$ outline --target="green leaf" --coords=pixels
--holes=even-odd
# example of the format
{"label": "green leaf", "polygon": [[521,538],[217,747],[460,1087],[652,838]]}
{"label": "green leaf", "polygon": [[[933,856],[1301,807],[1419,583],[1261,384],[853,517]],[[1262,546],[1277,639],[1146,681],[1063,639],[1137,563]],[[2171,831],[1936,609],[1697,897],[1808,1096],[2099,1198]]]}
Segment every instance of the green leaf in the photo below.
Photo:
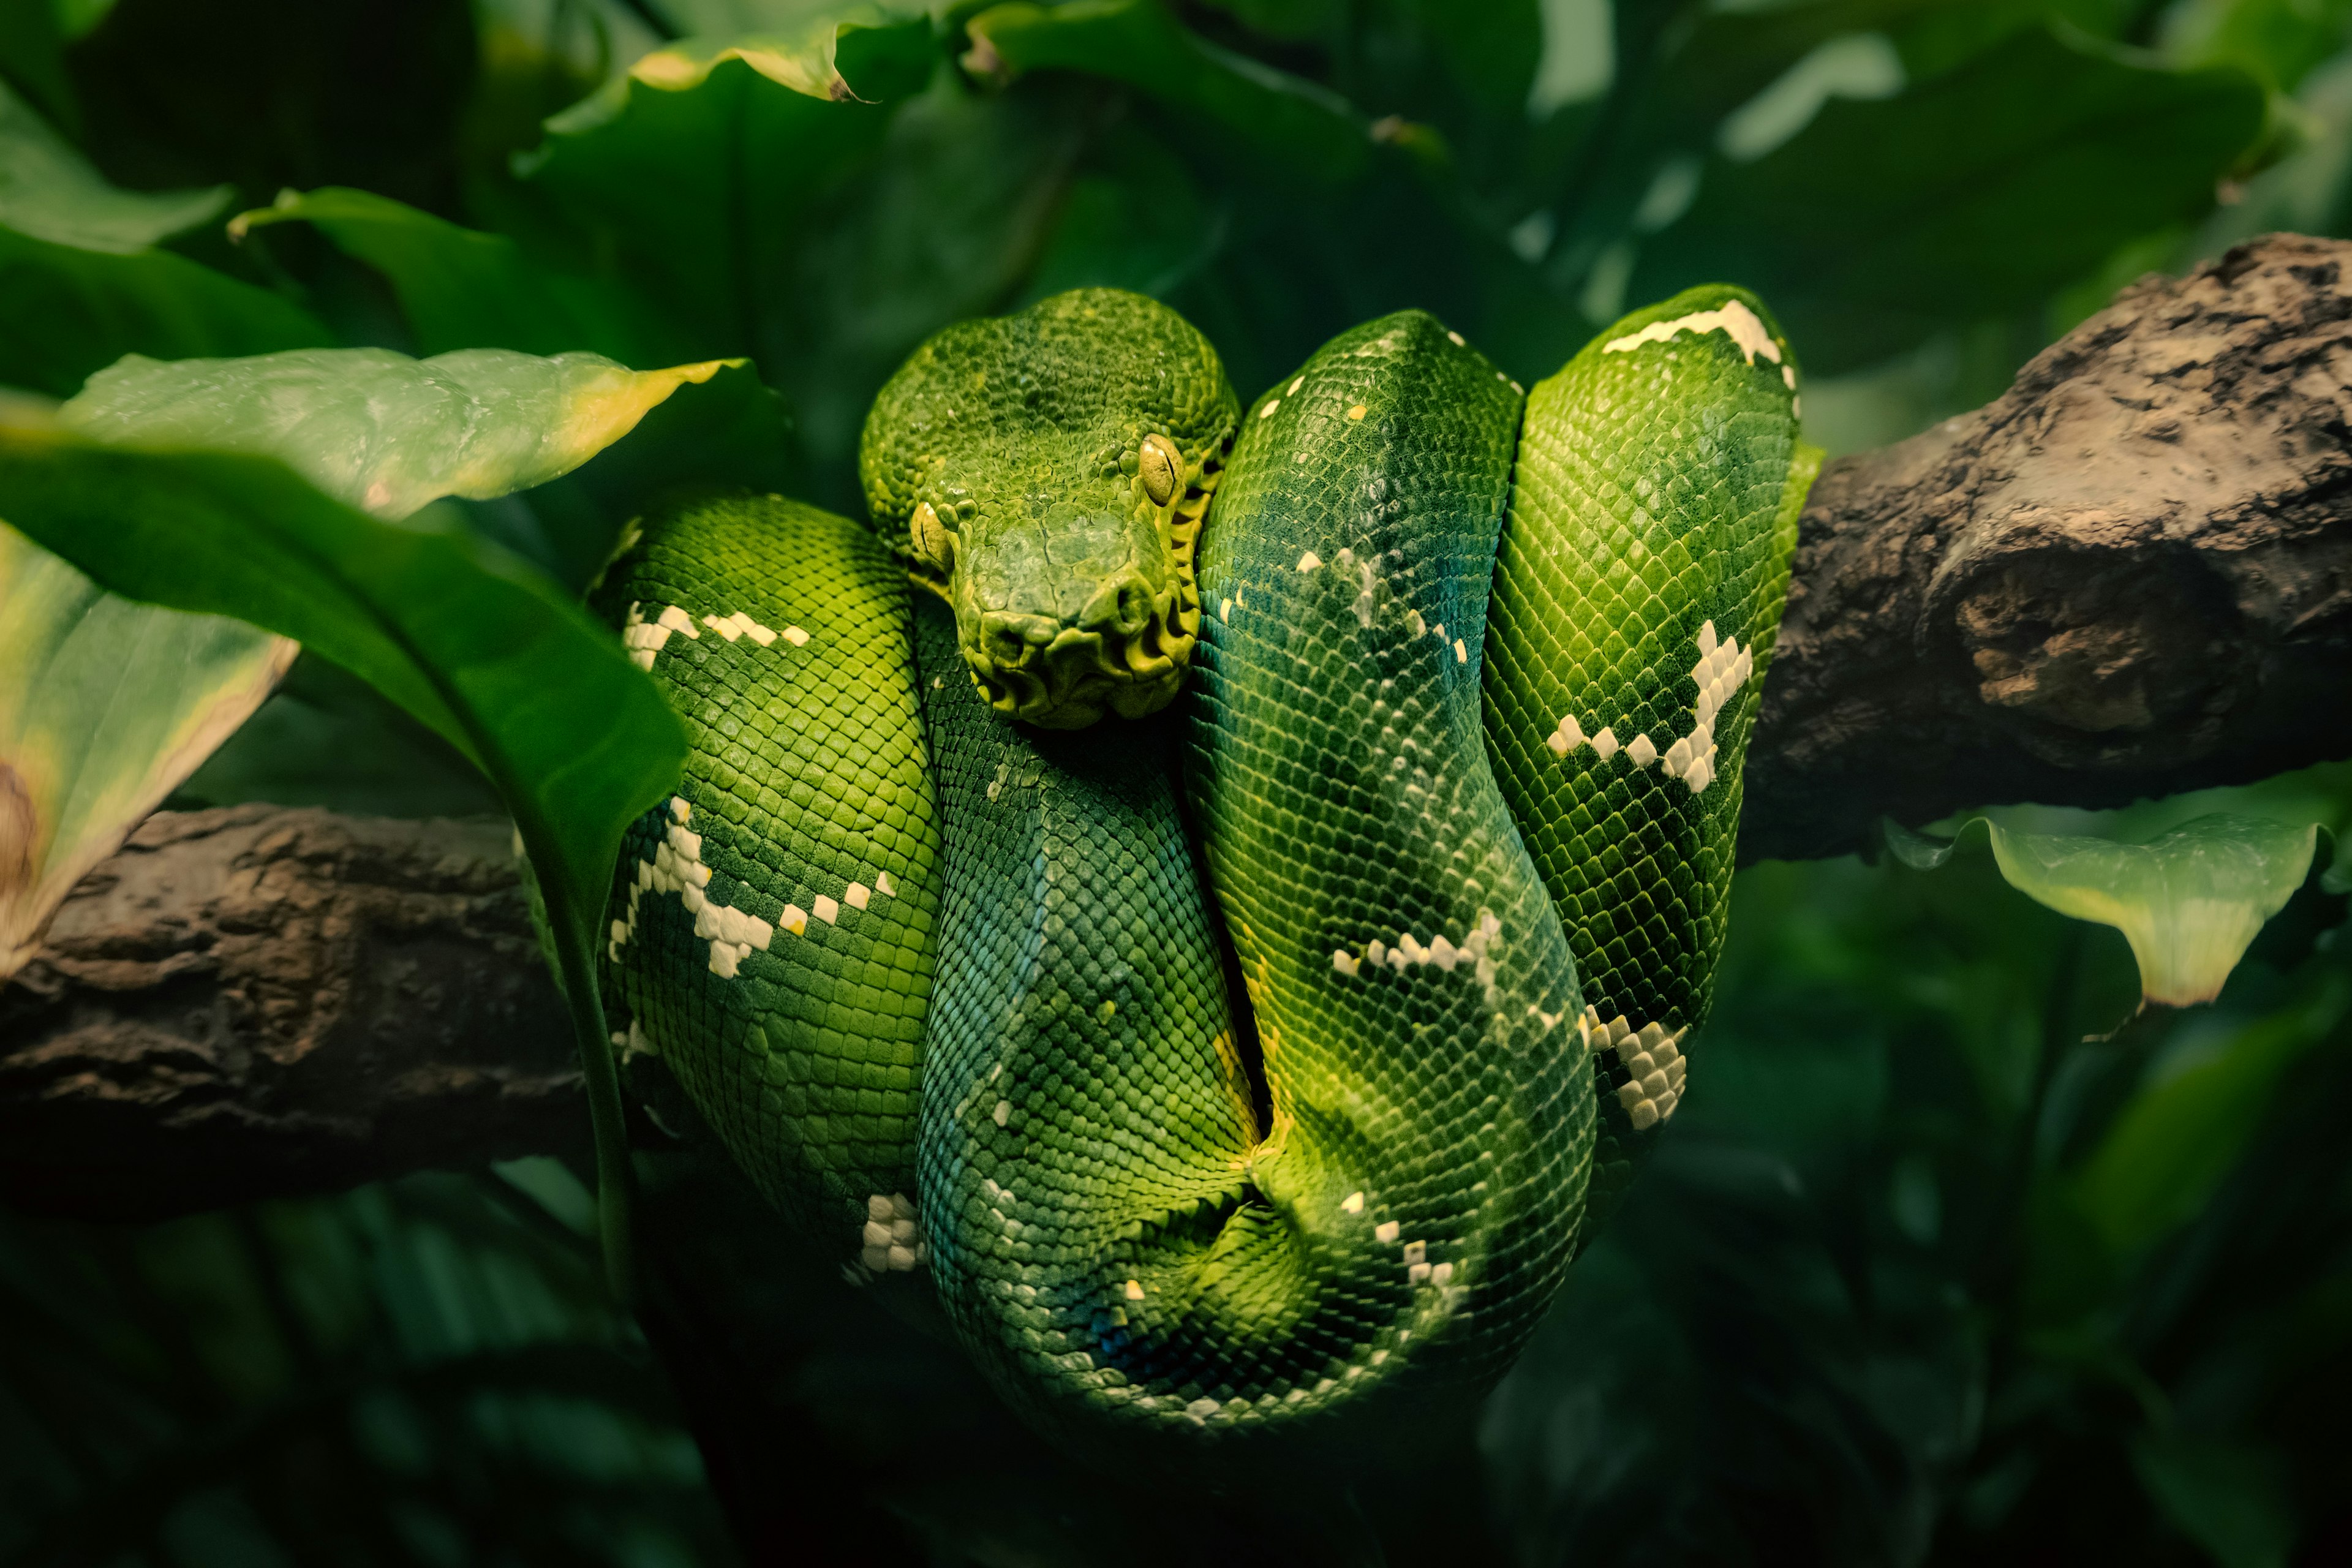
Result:
{"label": "green leaf", "polygon": [[14,384],[61,397],[71,396],[92,373],[131,353],[167,359],[251,354],[333,343],[333,334],[313,316],[281,298],[165,250],[117,255],[58,245],[0,230],[0,384]]}
{"label": "green leaf", "polygon": [[509,805],[543,891],[580,1045],[597,1132],[605,1230],[616,1289],[627,1292],[629,1173],[616,1084],[593,975],[592,942],[625,825],[676,787],[686,745],[674,713],[612,635],[546,579],[467,534],[379,521],[320,493],[277,462],[236,454],[130,451],[21,431],[0,433],[0,516],[125,597],[242,619],[299,641],[368,681],[480,765]]}
{"label": "green leaf", "polygon": [[793,26],[745,35],[687,38],[648,53],[631,64],[627,74],[549,121],[551,132],[576,133],[625,114],[636,87],[679,93],[701,87],[716,68],[737,61],[769,80],[821,101],[885,102],[918,91],[931,72],[931,27],[926,13],[875,5],[818,5],[819,13]]}
{"label": "green leaf", "polygon": [[100,373],[58,413],[61,426],[98,441],[177,445],[277,456],[327,492],[380,517],[404,518],[442,496],[492,499],[570,472],[625,433],[681,384],[710,380],[720,361],[635,373],[596,354],[567,353],[543,359],[502,350],[467,350],[418,361],[384,349],[303,350],[231,360],[157,361],[133,355]]}
{"label": "green leaf", "polygon": [[[548,142],[535,153],[520,161],[524,196],[540,204],[534,220],[586,268],[615,272],[664,310],[700,353],[758,349],[778,286],[779,258],[816,233],[811,212],[843,187],[855,166],[872,153],[891,123],[887,110],[860,100],[829,100],[780,85],[743,58],[720,54],[698,70],[622,78],[605,94],[548,122]],[[873,31],[892,45],[891,68],[857,84],[870,93],[903,81],[935,60],[927,37],[902,28]]]}
{"label": "green leaf", "polygon": [[[2175,826],[2145,844],[2130,845],[2090,836],[2014,832],[1988,818],[1972,818],[1960,831],[1983,824],[2003,879],[2042,904],[2074,918],[2108,925],[2123,931],[2138,963],[2144,1000],[2179,1006],[2213,1000],[2263,923],[2284,905],[2309,875],[2319,826],[2217,813]],[[1902,863],[1924,871],[1943,865],[1959,842],[1940,843],[1887,823],[1888,847]]]}
{"label": "green leaf", "polygon": [[381,271],[394,290],[424,353],[436,354],[466,348],[503,348],[538,355],[585,350],[641,368],[690,358],[680,334],[646,303],[619,285],[563,272],[532,262],[511,238],[466,228],[372,192],[328,186],[310,193],[282,192],[274,205],[240,214],[229,223],[230,237],[240,239],[255,229],[295,221],[313,225],[344,253]]}
{"label": "green leaf", "polygon": [[2071,1204],[2114,1258],[2127,1258],[2196,1216],[2240,1159],[2289,1071],[2345,1016],[2347,989],[2337,983],[2303,1005],[2268,1013],[2189,1053],[2177,1067],[2159,1062],[2150,1082],[2128,1101],[2068,1184]]}
{"label": "green leaf", "polygon": [[230,186],[149,194],[123,191],[109,184],[79,153],[16,95],[0,83],[0,226],[34,237],[88,249],[127,255],[215,217],[232,197]]}
{"label": "green leaf", "polygon": [[2036,29],[2015,35],[1950,72],[1886,100],[1832,100],[1799,135],[1750,164],[1710,158],[1694,207],[1643,247],[1629,289],[1633,297],[1660,297],[1704,279],[1728,278],[1768,293],[1818,371],[1846,369],[1911,345],[1939,328],[2034,304],[2136,237],[2210,210],[2216,183],[2263,131],[2266,100],[2259,85],[2237,70],[2170,71],[2133,64]]}
{"label": "green leaf", "polygon": [[1406,0],[1406,5],[1431,29],[1432,42],[1466,89],[1491,109],[1521,116],[1544,48],[1542,6],[1535,0],[1490,0],[1476,5],[1462,5],[1455,0]]}
{"label": "green leaf", "polygon": [[1054,7],[1018,0],[989,7],[966,20],[971,47],[962,62],[977,77],[1003,84],[1032,69],[1072,69],[1123,82],[1172,107],[1206,116],[1284,162],[1337,183],[1352,179],[1369,165],[1372,141],[1365,121],[1344,99],[1320,85],[1220,47],[1185,28],[1156,0],[1075,0]]}
{"label": "green leaf", "polygon": [[293,643],[233,619],[135,605],[100,590],[90,578],[0,523],[0,983],[31,956],[43,929],[73,886],[101,860],[267,698],[298,651]]}

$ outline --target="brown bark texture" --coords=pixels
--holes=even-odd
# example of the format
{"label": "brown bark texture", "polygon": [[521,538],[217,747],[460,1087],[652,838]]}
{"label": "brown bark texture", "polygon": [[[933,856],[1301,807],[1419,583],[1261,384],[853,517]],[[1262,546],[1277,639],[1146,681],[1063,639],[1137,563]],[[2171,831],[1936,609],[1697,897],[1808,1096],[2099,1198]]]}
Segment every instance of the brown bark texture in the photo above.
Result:
{"label": "brown bark texture", "polygon": [[1882,815],[1916,826],[1967,806],[2028,800],[2090,806],[2247,781],[2352,752],[2352,243],[2273,235],[2246,243],[2181,279],[2147,277],[2025,366],[2002,398],[1903,443],[1828,464],[1806,505],[1790,600],[1748,765],[1740,858],[1814,858],[1860,847]]}
{"label": "brown bark texture", "polygon": [[0,1199],[16,1208],[91,1216],[153,1217],[271,1195],[331,1189],[415,1169],[582,1149],[586,1132],[584,1100],[561,1003],[538,952],[504,824],[345,817],[319,810],[246,806],[152,816],[120,851],[78,886],[52,922],[41,952],[0,992]]}
{"label": "brown bark texture", "polygon": [[[1917,824],[1966,805],[2024,799],[2095,806],[2266,775],[2352,752],[2352,243],[2270,236],[2177,280],[2148,278],[2030,363],[1999,401],[1907,442],[1831,463],[1807,505],[1790,604],[1748,765],[1743,859],[1832,856],[1862,846],[1882,815]],[[535,947],[503,825],[360,819],[312,810],[243,807],[153,817],[67,900],[37,956],[0,994],[0,1202],[47,1212],[152,1216],[530,1152],[580,1152],[587,1121],[558,1000]]]}

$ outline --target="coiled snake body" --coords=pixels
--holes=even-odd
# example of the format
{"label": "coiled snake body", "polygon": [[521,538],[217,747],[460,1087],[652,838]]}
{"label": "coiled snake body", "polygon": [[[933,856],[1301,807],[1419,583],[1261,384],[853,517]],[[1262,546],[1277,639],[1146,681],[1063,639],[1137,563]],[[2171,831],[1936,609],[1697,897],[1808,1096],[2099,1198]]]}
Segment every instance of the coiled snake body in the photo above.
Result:
{"label": "coiled snake body", "polygon": [[1043,1427],[1074,1440],[1339,1447],[1483,1391],[1506,1368],[1684,1088],[1683,1047],[1705,1015],[1731,867],[1742,758],[1815,455],[1799,445],[1790,349],[1750,295],[1714,286],[1627,317],[1528,395],[1429,315],[1409,310],[1348,331],[1244,410],[1204,340],[1163,306],[1112,290],[1081,290],[933,339],[877,398],[862,452],[873,529],[779,498],[709,500],[650,519],[607,572],[599,598],[684,716],[695,748],[680,794],[637,825],[616,872],[605,975],[624,1046],[659,1057],[746,1174],[859,1284],[929,1277],[959,1335],[1003,1394]]}

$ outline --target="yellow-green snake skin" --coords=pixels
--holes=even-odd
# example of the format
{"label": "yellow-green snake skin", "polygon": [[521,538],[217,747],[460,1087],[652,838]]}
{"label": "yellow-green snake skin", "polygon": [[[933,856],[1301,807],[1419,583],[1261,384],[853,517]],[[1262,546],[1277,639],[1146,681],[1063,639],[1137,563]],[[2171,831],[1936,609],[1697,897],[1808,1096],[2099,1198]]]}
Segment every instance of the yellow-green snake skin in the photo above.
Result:
{"label": "yellow-green snake skin", "polygon": [[1627,316],[1528,395],[1433,317],[1408,310],[1348,331],[1244,409],[1205,341],[1164,306],[1113,290],[1081,290],[926,343],[877,399],[862,446],[871,529],[778,497],[702,501],[648,518],[607,572],[597,598],[686,721],[693,752],[679,795],[635,826],[617,868],[604,971],[620,1049],[658,1057],[745,1173],[856,1284],[905,1289],[928,1278],[960,1338],[1001,1392],[1043,1430],[1104,1458],[1329,1454],[1396,1440],[1480,1395],[1507,1366],[1678,1099],[1722,939],[1746,748],[1816,454],[1800,445],[1791,352],[1753,296],[1717,285]]}

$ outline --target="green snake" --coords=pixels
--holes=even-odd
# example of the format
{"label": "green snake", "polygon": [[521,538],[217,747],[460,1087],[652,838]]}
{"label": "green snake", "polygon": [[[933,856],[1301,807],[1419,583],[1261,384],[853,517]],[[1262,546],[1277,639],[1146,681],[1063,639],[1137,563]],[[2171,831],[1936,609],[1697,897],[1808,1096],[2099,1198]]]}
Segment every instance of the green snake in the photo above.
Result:
{"label": "green snake", "polygon": [[1381,1440],[1475,1397],[1502,1374],[1678,1100],[1723,936],[1745,754],[1816,452],[1800,444],[1793,355],[1753,296],[1718,285],[1627,316],[1529,394],[1431,315],[1410,310],[1347,331],[1244,409],[1206,339],[1164,305],[1118,290],[1083,289],[940,332],[877,398],[860,447],[870,525],[776,497],[702,500],[633,528],[595,595],[684,719],[693,751],[680,791],[631,830],[616,871],[604,973],[624,1059],[657,1058],[717,1140],[811,1249],[864,1287],[934,1290],[953,1330],[996,1387],[1040,1428],[1097,1452],[1328,1452]]}

